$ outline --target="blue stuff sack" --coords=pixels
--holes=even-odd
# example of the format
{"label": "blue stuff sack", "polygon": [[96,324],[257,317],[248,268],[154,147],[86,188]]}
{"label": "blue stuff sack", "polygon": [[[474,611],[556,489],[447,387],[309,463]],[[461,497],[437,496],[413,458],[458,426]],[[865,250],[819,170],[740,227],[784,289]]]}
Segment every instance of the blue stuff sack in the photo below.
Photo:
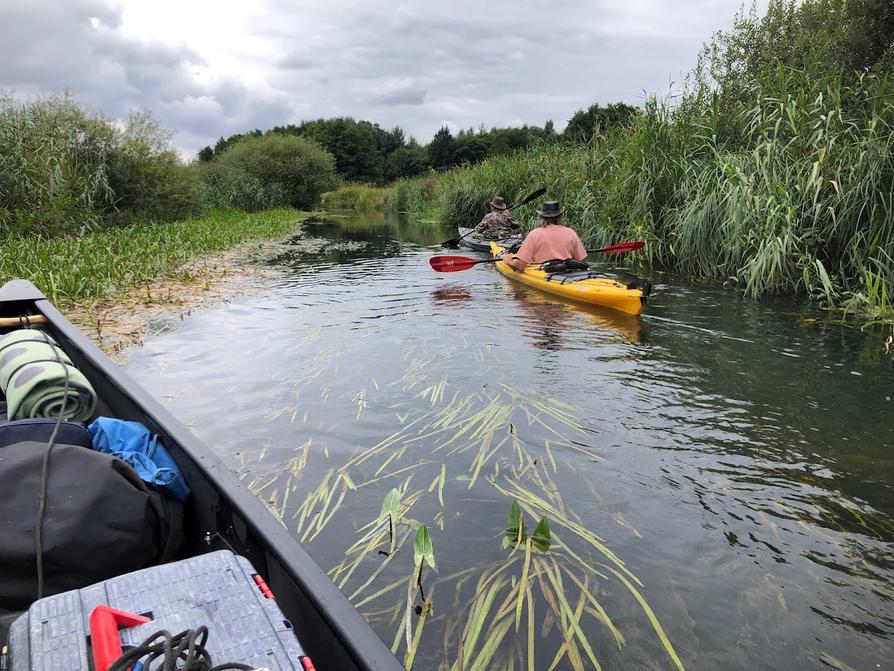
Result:
{"label": "blue stuff sack", "polygon": [[118,457],[132,466],[143,480],[158,487],[165,493],[183,503],[190,494],[190,490],[179,468],[155,435],[151,435],[148,429],[141,423],[99,416],[88,428],[92,437],[93,449]]}

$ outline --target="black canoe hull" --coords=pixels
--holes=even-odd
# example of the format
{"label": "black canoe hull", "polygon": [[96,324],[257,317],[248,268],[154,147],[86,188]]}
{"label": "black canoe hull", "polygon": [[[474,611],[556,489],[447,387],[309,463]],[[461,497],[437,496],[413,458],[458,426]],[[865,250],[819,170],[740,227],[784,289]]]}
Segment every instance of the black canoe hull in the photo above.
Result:
{"label": "black canoe hull", "polygon": [[[490,245],[491,239],[483,237],[475,233],[472,233],[461,240],[459,244],[467,248],[479,251],[490,253]],[[505,238],[493,239],[499,246],[506,248],[510,248],[523,240],[523,236],[511,236]],[[458,227],[460,237],[469,233],[474,229]]]}
{"label": "black canoe hull", "polygon": [[46,328],[91,382],[101,400],[100,413],[141,422],[160,437],[182,470],[192,490],[192,495],[187,505],[185,524],[187,538],[182,555],[191,556],[218,549],[228,548],[246,557],[266,580],[275,595],[279,605],[294,627],[299,639],[319,669],[397,671],[403,668],[363,618],[295,539],[206,446],[71,324],[30,282],[15,279],[0,288],[0,317],[18,317],[24,314],[43,315],[47,320]]}

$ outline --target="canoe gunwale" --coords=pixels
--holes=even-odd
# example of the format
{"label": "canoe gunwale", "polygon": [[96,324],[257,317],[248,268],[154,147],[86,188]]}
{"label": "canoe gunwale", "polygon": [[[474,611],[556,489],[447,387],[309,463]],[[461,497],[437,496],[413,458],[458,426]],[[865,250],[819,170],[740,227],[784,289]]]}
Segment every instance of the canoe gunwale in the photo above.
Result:
{"label": "canoe gunwale", "polygon": [[90,380],[103,402],[116,417],[143,422],[150,430],[158,434],[183,471],[193,491],[184,522],[187,535],[183,554],[190,556],[226,547],[246,556],[268,583],[306,650],[320,668],[371,669],[378,671],[400,671],[403,667],[366,621],[292,535],[209,448],[67,320],[34,285],[25,280],[14,280],[0,287],[0,315],[38,313],[47,317],[49,329],[72,360]]}

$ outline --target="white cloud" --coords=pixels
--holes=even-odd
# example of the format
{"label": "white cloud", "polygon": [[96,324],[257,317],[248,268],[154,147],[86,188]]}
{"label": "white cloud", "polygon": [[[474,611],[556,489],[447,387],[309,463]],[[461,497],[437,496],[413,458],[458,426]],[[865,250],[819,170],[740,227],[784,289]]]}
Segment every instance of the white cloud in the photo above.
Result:
{"label": "white cloud", "polygon": [[443,123],[459,128],[554,121],[560,129],[575,110],[595,102],[640,102],[644,91],[664,91],[693,65],[701,44],[714,30],[729,25],[740,0],[630,0],[622,4],[605,0],[510,1],[398,2],[388,6],[367,0],[221,2],[208,0],[38,0],[7,3],[0,4],[0,87],[26,93],[70,91],[76,98],[110,116],[121,118],[134,107],[151,109],[163,124],[175,131],[176,144],[187,153],[230,133],[326,116],[349,115],[390,127],[399,125],[425,143]]}

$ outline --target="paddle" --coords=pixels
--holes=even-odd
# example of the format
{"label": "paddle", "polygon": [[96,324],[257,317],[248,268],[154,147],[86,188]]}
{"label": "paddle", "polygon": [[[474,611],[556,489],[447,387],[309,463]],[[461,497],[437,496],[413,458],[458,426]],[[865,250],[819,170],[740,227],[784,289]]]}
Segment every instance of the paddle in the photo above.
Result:
{"label": "paddle", "polygon": [[[520,207],[545,194],[547,189],[544,187],[528,195],[524,200],[510,207],[505,210],[508,212]],[[474,232],[474,227],[469,232],[458,238],[448,240],[442,243],[442,246],[452,248],[454,249],[458,247],[460,241]]]}
{"label": "paddle", "polygon": [[[484,259],[477,260],[469,257],[457,256],[443,255],[432,257],[429,261],[432,268],[437,272],[456,272],[469,269],[478,264],[489,263],[493,263],[501,259],[498,258]],[[588,253],[618,254],[631,252],[641,249],[645,247],[645,242],[639,241],[619,243],[595,250],[587,250]]]}

